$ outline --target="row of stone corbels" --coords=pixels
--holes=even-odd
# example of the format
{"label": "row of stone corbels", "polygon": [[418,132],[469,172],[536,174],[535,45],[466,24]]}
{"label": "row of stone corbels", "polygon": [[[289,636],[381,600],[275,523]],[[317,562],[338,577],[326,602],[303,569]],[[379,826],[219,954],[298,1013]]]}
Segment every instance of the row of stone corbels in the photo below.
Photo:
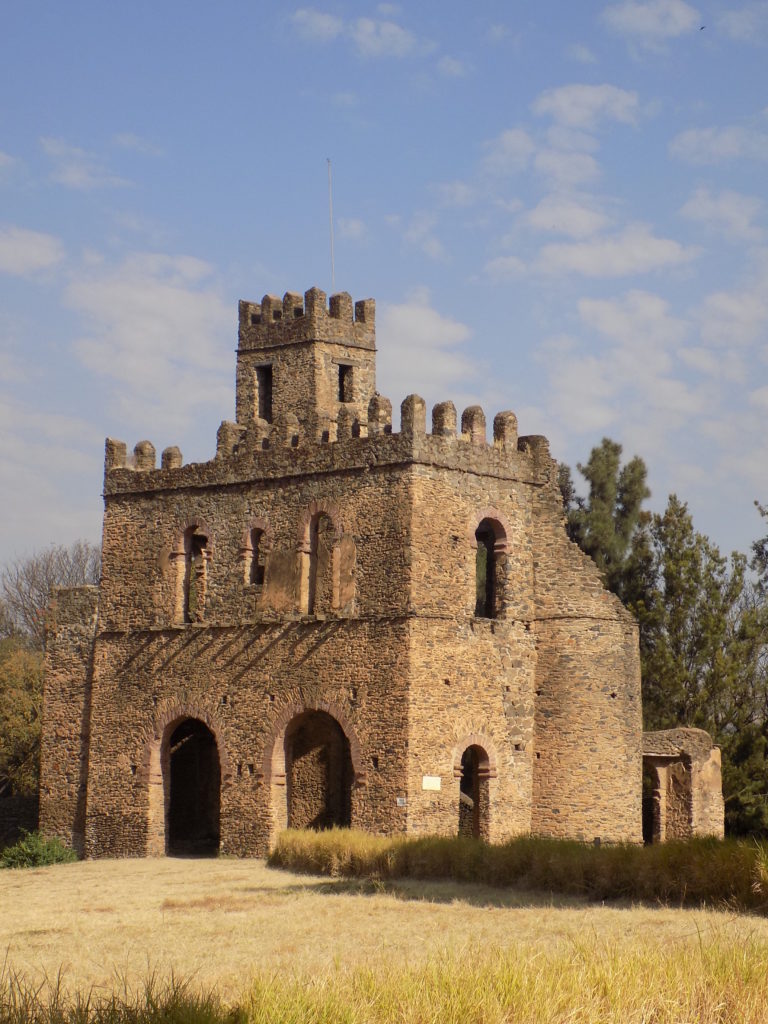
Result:
{"label": "row of stone corbels", "polygon": [[239,316],[241,328],[265,325],[284,320],[298,319],[305,316],[316,319],[320,319],[328,317],[348,323],[358,322],[373,326],[375,319],[375,300],[370,298],[354,302],[350,294],[346,292],[332,294],[329,301],[325,292],[314,286],[305,292],[303,298],[300,293],[286,292],[282,299],[275,295],[265,294],[260,303],[241,300],[239,304]]}

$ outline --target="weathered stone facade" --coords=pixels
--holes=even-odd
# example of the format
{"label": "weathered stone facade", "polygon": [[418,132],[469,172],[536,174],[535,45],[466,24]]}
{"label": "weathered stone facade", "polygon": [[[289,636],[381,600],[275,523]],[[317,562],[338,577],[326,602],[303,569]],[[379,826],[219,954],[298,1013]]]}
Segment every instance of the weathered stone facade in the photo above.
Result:
{"label": "weathered stone facade", "polygon": [[693,728],[680,728],[643,734],[643,758],[647,790],[644,802],[644,833],[646,840],[654,842],[703,836],[722,837],[724,816],[720,752],[707,732]]}
{"label": "weathered stone facade", "polygon": [[101,587],[60,592],[51,611],[44,710],[41,825],[90,856],[159,854],[190,849],[262,855],[284,826],[347,824],[377,833],[467,833],[497,841],[522,832],[603,841],[641,841],[642,744],[638,642],[634,620],[602,585],[595,565],[566,537],[556,471],[545,437],[518,437],[516,417],[508,412],[495,416],[490,439],[481,408],[465,409],[459,425],[452,403],[436,405],[428,432],[424,400],[412,395],[402,403],[400,432],[392,432],[391,403],[375,391],[375,304],[312,291],[241,304],[235,421],[219,428],[216,456],[207,463],[184,465],[178,448],[165,449],[158,469],[153,445],[142,440],[130,457],[121,443],[107,439]]}

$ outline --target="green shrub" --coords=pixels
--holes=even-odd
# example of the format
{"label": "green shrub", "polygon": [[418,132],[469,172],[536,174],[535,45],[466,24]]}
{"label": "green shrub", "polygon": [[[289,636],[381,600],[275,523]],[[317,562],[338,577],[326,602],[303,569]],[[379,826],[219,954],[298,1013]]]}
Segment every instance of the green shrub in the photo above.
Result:
{"label": "green shrub", "polygon": [[0,854],[0,868],[24,868],[45,866],[58,863],[69,863],[77,860],[77,854],[58,839],[46,839],[37,831],[24,833],[17,843],[4,849]]}

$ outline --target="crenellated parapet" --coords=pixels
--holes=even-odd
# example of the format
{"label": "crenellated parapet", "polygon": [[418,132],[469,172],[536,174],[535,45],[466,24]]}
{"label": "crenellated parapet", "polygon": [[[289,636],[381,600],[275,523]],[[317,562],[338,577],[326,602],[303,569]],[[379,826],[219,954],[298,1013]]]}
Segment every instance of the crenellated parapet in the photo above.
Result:
{"label": "crenellated parapet", "polygon": [[105,490],[107,494],[170,488],[219,486],[256,480],[338,472],[377,465],[422,463],[505,479],[552,485],[554,467],[547,439],[539,435],[518,436],[516,415],[508,410],[494,416],[492,437],[486,437],[486,416],[481,406],[469,406],[459,418],[452,402],[440,402],[431,409],[431,432],[427,430],[427,405],[419,395],[408,395],[400,405],[400,431],[392,431],[392,401],[377,393],[369,400],[366,417],[359,416],[354,408],[342,405],[335,420],[319,415],[308,429],[292,412],[278,414],[271,423],[256,417],[247,425],[226,421],[217,429],[216,454],[209,462],[183,464],[180,450],[174,446],[163,450],[160,467],[156,468],[155,449],[149,441],[140,441],[129,456],[125,443],[107,438],[105,458]]}
{"label": "crenellated parapet", "polygon": [[347,345],[368,349],[375,349],[375,300],[370,298],[354,302],[347,292],[332,295],[328,303],[326,293],[314,286],[303,294],[287,291],[282,299],[273,295],[266,294],[259,303],[241,300],[239,304],[239,349],[243,351],[272,348],[298,342],[315,341],[341,341]]}

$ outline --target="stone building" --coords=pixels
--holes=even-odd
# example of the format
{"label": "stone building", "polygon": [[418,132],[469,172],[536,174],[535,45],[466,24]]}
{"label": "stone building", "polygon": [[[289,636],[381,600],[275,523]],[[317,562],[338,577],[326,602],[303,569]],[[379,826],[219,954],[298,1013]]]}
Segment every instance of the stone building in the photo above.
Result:
{"label": "stone building", "polygon": [[376,833],[466,833],[497,841],[521,833],[604,841],[641,841],[642,741],[638,644],[636,623],[604,587],[595,566],[565,535],[556,468],[544,436],[519,436],[513,412],[498,413],[488,433],[482,408],[436,404],[428,429],[424,400],[413,394],[402,403],[399,432],[392,429],[391,403],[375,391],[375,302],[311,291],[240,303],[235,422],[221,423],[213,460],[185,465],[178,447],[164,450],[158,468],[153,444],[106,441],[102,577],[100,587],[59,591],[50,612],[42,741],[41,827],[90,856],[202,851],[263,855],[282,828],[349,825]]}

